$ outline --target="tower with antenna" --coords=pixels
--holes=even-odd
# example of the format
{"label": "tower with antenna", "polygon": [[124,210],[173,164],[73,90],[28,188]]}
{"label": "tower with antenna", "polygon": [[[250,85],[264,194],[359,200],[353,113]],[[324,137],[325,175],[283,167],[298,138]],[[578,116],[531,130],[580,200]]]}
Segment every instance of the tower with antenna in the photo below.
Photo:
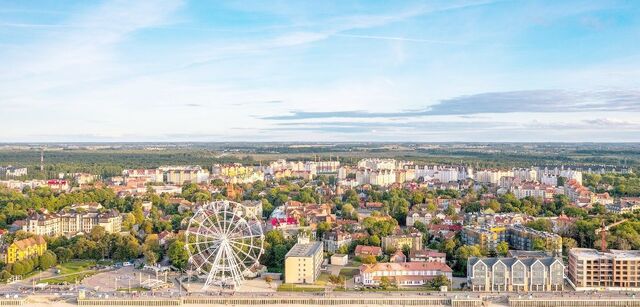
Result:
{"label": "tower with antenna", "polygon": [[41,148],[40,165],[40,172],[44,172],[44,147]]}

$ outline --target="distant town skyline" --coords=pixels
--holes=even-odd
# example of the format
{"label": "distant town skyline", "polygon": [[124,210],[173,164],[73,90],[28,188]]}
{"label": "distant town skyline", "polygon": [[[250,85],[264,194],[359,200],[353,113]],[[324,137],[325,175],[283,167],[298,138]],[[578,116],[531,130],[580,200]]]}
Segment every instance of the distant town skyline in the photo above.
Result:
{"label": "distant town skyline", "polygon": [[640,3],[633,1],[216,1],[212,2],[162,0],[150,2],[132,1],[1,1],[0,12],[0,142],[254,141],[525,142],[640,142]]}

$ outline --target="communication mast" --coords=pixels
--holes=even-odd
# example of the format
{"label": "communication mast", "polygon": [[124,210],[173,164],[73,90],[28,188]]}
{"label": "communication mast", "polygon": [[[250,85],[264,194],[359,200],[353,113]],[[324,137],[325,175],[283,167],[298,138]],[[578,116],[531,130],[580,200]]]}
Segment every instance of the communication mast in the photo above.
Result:
{"label": "communication mast", "polygon": [[44,147],[41,148],[40,165],[40,172],[43,172],[44,170]]}

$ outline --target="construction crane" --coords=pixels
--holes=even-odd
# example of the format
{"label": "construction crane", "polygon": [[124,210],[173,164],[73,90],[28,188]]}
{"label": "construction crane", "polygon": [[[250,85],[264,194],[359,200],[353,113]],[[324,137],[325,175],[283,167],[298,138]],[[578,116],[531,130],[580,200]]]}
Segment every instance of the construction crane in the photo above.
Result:
{"label": "construction crane", "polygon": [[617,222],[615,222],[609,225],[606,225],[604,220],[602,220],[600,228],[595,230],[596,235],[600,234],[601,240],[601,246],[600,248],[602,252],[606,252],[606,232],[611,228],[621,224],[627,221],[629,219],[624,219]]}

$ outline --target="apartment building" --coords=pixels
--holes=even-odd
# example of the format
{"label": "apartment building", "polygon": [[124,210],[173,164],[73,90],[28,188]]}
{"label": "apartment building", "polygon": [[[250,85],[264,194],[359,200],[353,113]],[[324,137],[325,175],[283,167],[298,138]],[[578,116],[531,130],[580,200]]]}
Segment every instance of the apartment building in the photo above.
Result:
{"label": "apartment building", "polygon": [[576,291],[589,290],[640,290],[640,251],[636,250],[611,250],[604,252],[586,248],[574,248],[569,251],[568,274],[568,278]]}
{"label": "apartment building", "polygon": [[10,165],[6,166],[0,166],[0,174],[3,175],[8,178],[9,177],[15,177],[26,176],[27,174],[27,168],[25,167],[17,167]]}
{"label": "apartment building", "polygon": [[375,286],[379,285],[382,278],[386,276],[392,284],[400,286],[418,286],[425,285],[435,277],[441,275],[450,280],[452,279],[452,269],[446,264],[439,262],[405,262],[401,263],[387,263],[365,264],[361,265],[359,269],[359,275],[355,277],[355,282],[367,286]]}
{"label": "apartment building", "polygon": [[517,224],[524,224],[531,221],[535,220],[535,218],[531,216],[525,214],[519,213],[489,213],[491,214],[483,213],[466,213],[464,216],[464,225],[470,225],[481,226],[485,227],[502,226]]}
{"label": "apartment building", "polygon": [[523,168],[514,168],[512,169],[513,177],[523,182],[528,182],[537,181],[538,177],[537,175],[537,171],[535,169]]}
{"label": "apartment building", "polygon": [[545,250],[549,251],[555,255],[558,256],[562,254],[562,237],[556,234],[537,230],[521,225],[511,225],[507,227],[507,241],[512,248],[519,250],[525,250],[530,251],[535,249],[536,241],[544,246]]}
{"label": "apartment building", "polygon": [[343,246],[349,246],[352,241],[352,236],[348,233],[337,229],[324,233],[322,240],[324,244],[324,249],[330,253],[334,253]]}
{"label": "apartment building", "polygon": [[561,258],[550,257],[536,258],[517,258],[513,257],[499,258],[498,257],[486,258],[470,257],[467,263],[467,284],[472,291],[500,292],[509,291],[564,291],[564,265]]}
{"label": "apartment building", "polygon": [[420,222],[425,225],[429,225],[434,216],[433,212],[428,211],[426,207],[422,206],[414,206],[407,214],[405,220],[406,226],[410,227],[414,227],[415,222]]}
{"label": "apartment building", "polygon": [[499,184],[502,177],[513,177],[513,172],[510,170],[507,171],[494,169],[488,169],[486,170],[480,170],[476,172],[474,176],[474,180],[481,183],[487,183],[497,185]]}
{"label": "apartment building", "polygon": [[422,250],[414,250],[410,251],[409,256],[409,260],[412,262],[437,262],[446,263],[446,253],[441,253],[436,250],[424,249]]}
{"label": "apartment building", "polygon": [[164,173],[159,169],[125,169],[122,173],[123,177],[137,179],[141,179],[145,182],[164,182]]}
{"label": "apartment building", "polygon": [[562,251],[562,238],[556,234],[536,230],[517,224],[513,225],[489,227],[467,226],[462,230],[461,235],[462,242],[468,245],[478,245],[482,248],[490,251],[494,250],[500,242],[508,242],[510,247],[520,250],[534,250],[538,245],[555,255],[560,255]]}
{"label": "apartment building", "polygon": [[173,184],[182,185],[187,182],[194,183],[199,183],[207,181],[209,178],[209,172],[201,167],[196,165],[197,166],[163,166],[159,168],[164,174],[164,181]]}
{"label": "apartment building", "polygon": [[320,275],[320,270],[323,259],[323,246],[322,242],[310,242],[307,240],[300,240],[297,244],[293,246],[291,250],[285,255],[285,283],[294,284],[314,284]]}
{"label": "apartment building", "polygon": [[386,159],[366,158],[368,159],[363,159],[358,162],[357,167],[360,168],[375,170],[395,170],[397,167],[397,161],[394,159]]}
{"label": "apartment building", "polygon": [[92,211],[88,212],[73,210],[63,211],[56,214],[44,214],[34,213],[28,216],[22,230],[38,235],[56,236],[60,235],[69,236],[73,236],[80,233],[89,233],[94,227],[99,226],[103,227],[107,233],[117,233],[121,231],[122,219],[121,215],[115,210],[103,212]]}
{"label": "apartment building", "polygon": [[356,182],[360,185],[367,184],[383,186],[387,186],[392,184],[396,182],[396,174],[394,170],[382,169],[376,170],[361,168],[356,171]]}
{"label": "apartment building", "polygon": [[41,256],[47,249],[47,244],[42,236],[37,236],[29,238],[15,241],[8,246],[4,246],[0,252],[2,258],[5,264],[9,264],[29,258],[37,256]]}
{"label": "apartment building", "polygon": [[382,238],[382,248],[385,252],[392,249],[401,250],[405,247],[403,246],[408,246],[410,250],[421,250],[423,245],[422,244],[422,233],[416,232],[417,233],[405,234],[400,234],[387,236]]}
{"label": "apartment building", "polygon": [[620,198],[618,202],[607,206],[607,210],[614,213],[620,214],[631,213],[637,210],[640,210],[640,197],[624,197]]}
{"label": "apartment building", "polygon": [[247,183],[251,183],[264,180],[264,172],[256,167],[252,166],[244,166],[239,163],[234,163],[230,164],[214,164],[212,168],[212,178],[217,178],[221,179],[226,182],[234,184]]}
{"label": "apartment building", "polygon": [[506,241],[506,227],[502,226],[492,227],[488,228],[484,227],[472,226],[467,226],[462,229],[461,233],[461,239],[464,244],[469,245],[478,245],[482,248],[488,250],[495,250],[499,242]]}
{"label": "apartment building", "polygon": [[270,163],[266,168],[265,166],[265,173],[277,179],[282,178],[291,177],[295,177],[312,180],[317,174],[318,172],[318,166],[316,162],[306,161],[287,161],[283,159],[280,159]]}
{"label": "apartment building", "polygon": [[434,165],[430,166],[426,165],[422,167],[418,166],[414,166],[415,174],[415,178],[422,178],[426,181],[437,180],[444,183],[453,182],[466,179],[468,175],[466,169],[463,167],[454,167]]}
{"label": "apartment building", "polygon": [[523,182],[525,183],[515,184],[511,185],[509,190],[516,198],[521,199],[527,197],[533,197],[545,199],[552,199],[556,193],[555,187],[547,185],[537,183],[533,182]]}

